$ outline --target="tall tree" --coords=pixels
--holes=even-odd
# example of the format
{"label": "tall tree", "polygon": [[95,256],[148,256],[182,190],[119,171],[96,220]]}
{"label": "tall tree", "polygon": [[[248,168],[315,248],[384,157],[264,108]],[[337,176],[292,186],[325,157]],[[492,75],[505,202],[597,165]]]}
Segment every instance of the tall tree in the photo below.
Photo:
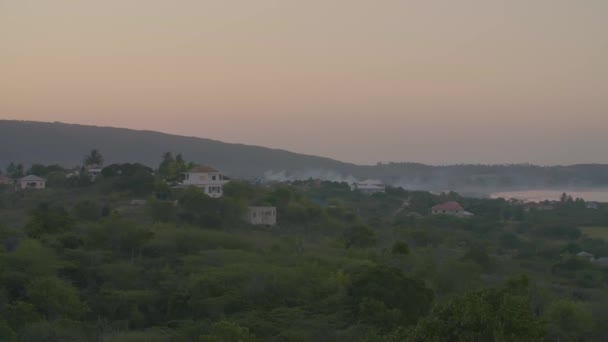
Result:
{"label": "tall tree", "polygon": [[102,165],[104,160],[104,159],[101,153],[97,149],[93,149],[89,154],[85,156],[84,160],[84,164],[87,166],[96,165]]}
{"label": "tall tree", "polygon": [[22,164],[16,164],[12,161],[8,166],[6,170],[6,172],[10,177],[15,178],[20,178],[24,176],[25,175],[24,170],[24,168]]}

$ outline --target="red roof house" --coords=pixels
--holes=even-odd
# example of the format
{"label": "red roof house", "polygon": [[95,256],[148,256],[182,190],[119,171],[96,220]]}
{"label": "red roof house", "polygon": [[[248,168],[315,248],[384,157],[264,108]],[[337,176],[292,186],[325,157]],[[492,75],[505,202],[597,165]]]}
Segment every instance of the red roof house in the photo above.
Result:
{"label": "red roof house", "polygon": [[451,202],[446,202],[432,207],[430,212],[434,215],[447,215],[464,216],[465,214],[464,208],[457,202],[453,201],[449,201]]}

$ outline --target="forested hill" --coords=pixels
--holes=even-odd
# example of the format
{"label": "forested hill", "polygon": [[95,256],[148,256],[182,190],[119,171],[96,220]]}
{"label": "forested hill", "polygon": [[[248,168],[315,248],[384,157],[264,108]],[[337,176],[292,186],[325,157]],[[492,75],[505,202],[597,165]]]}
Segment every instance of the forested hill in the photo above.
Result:
{"label": "forested hill", "polygon": [[0,120],[0,165],[6,166],[9,162],[59,164],[65,166],[71,166],[80,164],[84,155],[93,148],[99,149],[105,157],[106,163],[137,162],[156,167],[163,153],[170,151],[182,154],[186,159],[194,162],[212,165],[234,176],[248,178],[261,176],[267,170],[298,170],[312,167],[339,171],[346,171],[355,166],[326,158],[298,154],[282,150],[239,144],[233,144],[207,139],[166,134],[158,132],[58,123]]}
{"label": "forested hill", "polygon": [[255,146],[225,143],[207,139],[166,134],[158,132],[56,123],[0,120],[0,167],[5,167],[9,162],[59,164],[65,166],[79,165],[84,155],[94,148],[99,149],[106,159],[106,164],[120,162],[139,162],[153,167],[157,166],[164,152],[182,153],[185,159],[193,162],[212,165],[232,176],[251,179],[263,177],[278,180],[317,178],[335,181],[370,178],[381,179],[389,184],[424,190],[491,191],[498,189],[567,187],[608,187],[608,165],[597,164],[543,167],[532,165],[464,165],[432,166],[414,163],[394,163],[365,166],[346,163],[326,158]]}

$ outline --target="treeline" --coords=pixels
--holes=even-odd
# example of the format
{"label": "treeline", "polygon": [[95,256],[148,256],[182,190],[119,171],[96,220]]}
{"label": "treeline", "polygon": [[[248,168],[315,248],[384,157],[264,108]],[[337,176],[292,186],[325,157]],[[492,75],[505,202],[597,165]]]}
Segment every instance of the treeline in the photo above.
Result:
{"label": "treeline", "polygon": [[[434,194],[389,187],[386,193],[367,196],[353,191],[344,183],[308,181],[262,185],[234,180],[225,185],[224,197],[212,200],[196,188],[176,189],[171,186],[190,165],[181,155],[166,153],[155,170],[137,163],[113,164],[104,167],[99,177],[79,176],[81,183],[57,182],[44,191],[19,191],[0,187],[0,341],[472,341],[601,341],[608,333],[602,319],[606,315],[608,272],[596,263],[576,256],[583,249],[599,257],[608,256],[608,242],[584,235],[579,225],[608,225],[608,208],[588,209],[582,202],[565,198],[551,211],[524,210],[522,205],[504,200],[465,198],[455,193]],[[273,228],[257,228],[241,219],[248,205],[269,205],[277,207],[279,225]],[[470,219],[428,214],[432,205],[455,200],[476,215]],[[46,177],[55,172],[67,174],[69,170],[51,170]]]}

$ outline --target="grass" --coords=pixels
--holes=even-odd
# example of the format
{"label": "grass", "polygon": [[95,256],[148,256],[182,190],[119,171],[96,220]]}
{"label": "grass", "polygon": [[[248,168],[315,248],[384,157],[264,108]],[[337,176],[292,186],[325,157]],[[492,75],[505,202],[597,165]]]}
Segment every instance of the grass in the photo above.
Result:
{"label": "grass", "polygon": [[583,233],[585,235],[592,238],[602,239],[608,241],[608,227],[580,227],[580,229]]}

